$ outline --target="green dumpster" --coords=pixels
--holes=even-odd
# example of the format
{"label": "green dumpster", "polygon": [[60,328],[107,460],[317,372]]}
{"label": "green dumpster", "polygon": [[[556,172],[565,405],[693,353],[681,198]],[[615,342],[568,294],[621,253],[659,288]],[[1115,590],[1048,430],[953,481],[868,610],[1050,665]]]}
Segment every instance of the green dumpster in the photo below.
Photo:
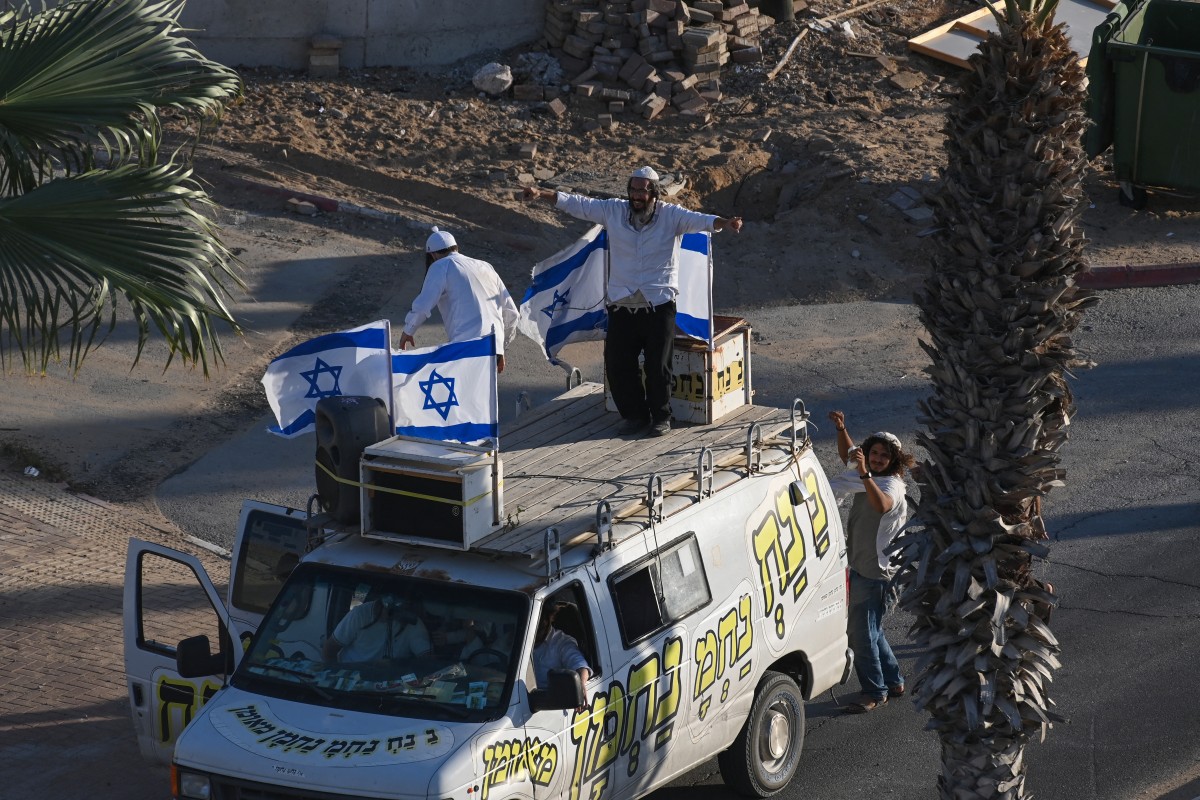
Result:
{"label": "green dumpster", "polygon": [[1114,170],[1122,188],[1122,201],[1137,206],[1144,204],[1144,186],[1155,186],[1186,190],[1200,190],[1200,1],[1187,0],[1123,0],[1095,31],[1087,68],[1089,83],[1089,111],[1093,124],[1084,141],[1089,156],[1095,157],[1112,143]]}

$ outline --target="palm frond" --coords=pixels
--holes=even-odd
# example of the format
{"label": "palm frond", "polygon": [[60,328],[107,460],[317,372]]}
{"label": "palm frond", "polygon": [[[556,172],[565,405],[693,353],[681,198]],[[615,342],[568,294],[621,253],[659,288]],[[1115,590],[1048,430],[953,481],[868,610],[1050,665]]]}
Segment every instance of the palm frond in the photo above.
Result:
{"label": "palm frond", "polygon": [[0,344],[0,356],[10,349],[18,353],[27,370],[45,370],[50,361],[61,357],[60,334],[67,334],[69,363],[77,369],[91,347],[116,325],[119,298],[127,302],[138,327],[138,359],[152,329],[163,336],[172,354],[209,372],[210,357],[220,362],[222,349],[213,325],[221,322],[239,330],[226,302],[228,284],[241,285],[234,255],[221,243],[210,221],[196,209],[210,202],[185,166],[172,162],[155,166],[124,165],[108,170],[96,170],[53,181],[20,196],[0,200],[0,324],[8,338]]}
{"label": "palm frond", "polygon": [[184,0],[76,0],[27,18],[7,14],[0,30],[0,156],[6,167],[3,187],[10,195],[23,192],[48,179],[52,164],[72,174],[93,167],[92,148],[99,146],[116,162],[134,159],[149,163],[156,159],[159,136],[157,109],[169,107],[200,116],[214,116],[241,93],[242,83],[236,72],[205,58],[180,32],[178,21]]}
{"label": "palm frond", "polygon": [[990,0],[981,0],[989,9],[995,18],[1000,22],[1002,31],[1005,26],[1016,28],[1021,25],[1022,14],[1029,14],[1039,29],[1045,27],[1047,23],[1052,22],[1059,0],[998,0],[994,3]]}

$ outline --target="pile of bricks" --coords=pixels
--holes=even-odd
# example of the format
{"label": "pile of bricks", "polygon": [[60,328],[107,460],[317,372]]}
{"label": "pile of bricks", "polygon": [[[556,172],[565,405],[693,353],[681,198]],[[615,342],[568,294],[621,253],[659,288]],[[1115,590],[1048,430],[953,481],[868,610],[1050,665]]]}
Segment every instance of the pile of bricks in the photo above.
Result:
{"label": "pile of bricks", "polygon": [[610,112],[632,108],[651,120],[670,108],[682,114],[706,116],[708,106],[721,100],[720,74],[723,64],[760,62],[759,33],[774,24],[773,18],[759,12],[757,0],[547,0],[545,38],[567,74],[575,76],[572,82],[578,94],[609,100]]}

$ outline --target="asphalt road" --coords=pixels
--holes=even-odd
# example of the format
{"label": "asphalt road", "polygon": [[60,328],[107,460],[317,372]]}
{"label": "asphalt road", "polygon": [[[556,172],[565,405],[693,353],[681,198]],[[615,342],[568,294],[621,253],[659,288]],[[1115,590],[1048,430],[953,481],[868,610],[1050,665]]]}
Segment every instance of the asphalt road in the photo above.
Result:
{"label": "asphalt road", "polygon": [[[1125,800],[1131,798],[1188,800],[1200,795],[1200,695],[1191,687],[1200,658],[1200,485],[1197,481],[1200,428],[1196,399],[1200,380],[1200,286],[1109,291],[1076,337],[1080,348],[1098,364],[1073,381],[1079,410],[1064,455],[1068,485],[1049,496],[1045,517],[1053,539],[1051,557],[1039,573],[1058,587],[1062,601],[1052,624],[1064,651],[1051,696],[1071,723],[1054,727],[1045,742],[1028,747],[1029,790],[1041,800]],[[745,311],[755,329],[754,381],[758,402],[787,407],[794,395],[805,399],[819,424],[831,408],[844,409],[853,431],[887,428],[911,443],[918,401],[926,394],[915,309],[905,304],[855,303]],[[809,704],[806,748],[801,772],[782,798],[928,798],[936,795],[938,742],[910,701],[894,701],[876,713],[845,716],[828,693]],[[248,490],[260,499],[297,505],[312,493],[312,439],[277,440],[258,429],[218,447],[162,486],[157,496],[161,510],[191,533],[227,546],[241,500]],[[510,365],[502,379],[501,417],[510,415],[522,391],[538,402],[561,388],[566,375],[543,362],[534,347],[521,340],[510,352]],[[728,798],[712,761],[654,795],[659,798]],[[889,636],[908,672],[917,654],[905,638],[907,621],[901,612],[889,620]],[[589,380],[599,377],[598,349],[588,345],[572,355]],[[824,424],[814,437],[826,464],[834,466],[832,427]]]}

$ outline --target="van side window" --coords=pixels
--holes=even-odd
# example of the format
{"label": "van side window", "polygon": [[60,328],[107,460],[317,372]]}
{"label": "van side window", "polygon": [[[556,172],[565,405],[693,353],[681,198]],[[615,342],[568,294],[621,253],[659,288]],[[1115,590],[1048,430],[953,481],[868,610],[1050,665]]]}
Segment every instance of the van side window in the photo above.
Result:
{"label": "van side window", "polygon": [[544,610],[555,608],[554,627],[575,639],[581,653],[587,662],[593,677],[603,674],[594,635],[595,628],[582,586],[575,582],[551,594],[542,605]]}
{"label": "van side window", "polygon": [[695,534],[689,534],[614,576],[609,583],[624,643],[628,646],[687,616],[712,601]]}

